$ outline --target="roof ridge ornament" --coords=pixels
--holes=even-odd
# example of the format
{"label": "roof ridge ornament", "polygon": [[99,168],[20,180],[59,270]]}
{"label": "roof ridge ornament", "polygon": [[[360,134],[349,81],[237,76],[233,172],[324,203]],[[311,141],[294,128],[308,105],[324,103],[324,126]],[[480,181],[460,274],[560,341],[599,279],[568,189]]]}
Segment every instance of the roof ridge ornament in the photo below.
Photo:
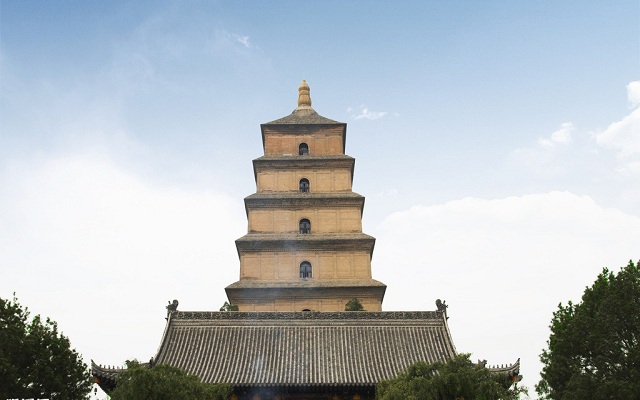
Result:
{"label": "roof ridge ornament", "polygon": [[302,81],[298,89],[299,94],[298,97],[298,106],[295,110],[313,110],[311,106],[312,102],[310,96],[310,90],[309,86],[306,81],[307,80],[302,80]]}
{"label": "roof ridge ornament", "polygon": [[298,106],[306,106],[311,107],[310,90],[309,86],[306,81],[307,80],[302,80],[302,81],[298,89],[299,94],[298,101]]}

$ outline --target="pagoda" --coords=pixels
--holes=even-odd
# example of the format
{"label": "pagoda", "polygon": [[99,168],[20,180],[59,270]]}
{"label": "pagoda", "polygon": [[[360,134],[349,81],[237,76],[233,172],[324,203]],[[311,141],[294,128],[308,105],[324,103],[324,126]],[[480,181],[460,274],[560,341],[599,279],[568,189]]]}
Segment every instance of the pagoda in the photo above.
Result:
{"label": "pagoda", "polygon": [[264,155],[253,161],[257,192],[245,198],[245,207],[248,219],[248,233],[235,242],[240,260],[240,280],[228,286],[226,291],[229,301],[243,311],[344,311],[346,302],[357,297],[366,310],[380,312],[386,286],[372,278],[371,262],[375,241],[373,237],[362,233],[362,216],[365,198],[352,190],[355,159],[345,154],[346,125],[321,116],[312,108],[308,84],[303,80],[299,88],[298,106],[289,116],[261,125]]}
{"label": "pagoda", "polygon": [[[352,191],[355,160],[345,154],[346,125],[321,116],[312,108],[308,84],[303,80],[298,90],[298,105],[290,115],[261,125],[264,155],[253,161],[257,192],[244,199],[249,231],[235,242],[241,265],[239,279],[225,288],[232,311],[177,311],[177,302],[168,308],[167,323],[157,352],[149,364],[169,364],[201,378],[206,383],[229,383],[234,390],[231,400],[292,400],[297,399],[374,400],[376,385],[382,380],[391,379],[419,360],[429,363],[451,359],[457,354],[447,323],[446,306],[438,300],[434,311],[381,311],[386,285],[372,278],[371,263],[375,239],[361,231],[364,197]],[[100,366],[92,361],[92,373],[96,381],[107,392],[113,389],[120,369]],[[490,370],[505,375],[507,381],[518,378],[520,361]],[[345,311],[346,305],[355,299],[364,307],[364,311]]]}

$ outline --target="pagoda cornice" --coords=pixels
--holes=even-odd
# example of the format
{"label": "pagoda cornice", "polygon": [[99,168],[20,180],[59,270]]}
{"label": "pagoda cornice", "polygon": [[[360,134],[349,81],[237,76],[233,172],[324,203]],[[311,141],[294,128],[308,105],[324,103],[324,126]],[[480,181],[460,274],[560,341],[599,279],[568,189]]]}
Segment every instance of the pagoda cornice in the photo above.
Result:
{"label": "pagoda cornice", "polygon": [[347,251],[366,251],[371,258],[375,243],[375,238],[363,233],[342,233],[320,234],[304,234],[290,233],[274,234],[250,233],[236,240],[236,246],[239,257],[242,252],[263,251]]}
{"label": "pagoda cornice", "polygon": [[314,168],[319,166],[324,167],[350,167],[355,163],[355,159],[347,155],[338,154],[334,155],[326,155],[318,156],[308,155],[304,156],[294,155],[270,156],[264,156],[254,159],[253,162],[254,166],[264,166],[274,168]]}
{"label": "pagoda cornice", "polygon": [[367,279],[355,280],[351,279],[339,280],[325,280],[310,278],[291,282],[285,281],[256,281],[252,279],[242,279],[224,288],[228,295],[236,301],[272,301],[278,299],[295,299],[308,298],[313,291],[312,298],[330,300],[339,297],[357,297],[361,299],[371,297],[383,299],[386,289],[386,285],[373,279]]}
{"label": "pagoda cornice", "polygon": [[245,209],[247,213],[251,209],[280,209],[285,208],[290,210],[312,208],[341,208],[354,207],[360,209],[361,215],[363,210],[365,199],[362,195],[352,192],[348,192],[340,193],[336,192],[326,193],[304,193],[295,192],[291,193],[259,193],[253,194],[245,198]]}
{"label": "pagoda cornice", "polygon": [[258,172],[270,170],[287,170],[312,169],[349,168],[352,180],[355,164],[355,158],[345,155],[317,156],[304,156],[292,155],[290,156],[280,156],[276,157],[270,156],[264,156],[253,160],[254,178],[257,178]]}

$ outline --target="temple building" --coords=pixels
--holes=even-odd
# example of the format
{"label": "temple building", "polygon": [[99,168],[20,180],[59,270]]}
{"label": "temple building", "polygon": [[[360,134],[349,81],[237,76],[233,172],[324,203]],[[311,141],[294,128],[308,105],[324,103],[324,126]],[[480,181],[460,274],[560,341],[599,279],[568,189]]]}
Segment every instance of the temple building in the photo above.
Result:
{"label": "temple building", "polygon": [[[154,363],[164,363],[181,368],[209,383],[227,383],[234,387],[233,400],[312,399],[343,400],[374,399],[376,383],[391,378],[418,361],[434,362],[450,359],[457,354],[447,323],[446,308],[439,300],[437,310],[413,312],[383,312],[382,307],[386,286],[372,277],[371,264],[375,239],[361,231],[364,197],[352,191],[355,160],[345,153],[346,125],[321,116],[312,108],[308,84],[304,80],[299,88],[298,105],[290,115],[261,125],[264,155],[253,161],[257,192],[244,199],[249,231],[235,242],[241,266],[239,280],[225,288],[230,303],[239,310],[222,312],[169,310],[166,327]],[[119,370],[99,366],[92,362],[92,372],[99,385],[107,391],[112,390]],[[509,378],[518,377],[519,367],[518,363],[492,370]],[[364,311],[345,311],[346,304],[355,299],[363,306]]]}

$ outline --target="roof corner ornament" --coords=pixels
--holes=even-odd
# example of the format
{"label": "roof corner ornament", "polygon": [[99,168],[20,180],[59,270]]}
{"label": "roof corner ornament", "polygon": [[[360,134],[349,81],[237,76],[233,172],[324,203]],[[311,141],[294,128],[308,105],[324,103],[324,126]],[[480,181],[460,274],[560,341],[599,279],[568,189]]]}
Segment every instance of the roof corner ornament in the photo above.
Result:
{"label": "roof corner ornament", "polygon": [[447,319],[448,319],[447,312],[448,304],[447,306],[446,301],[443,301],[439,299],[436,300],[437,311],[442,312]]}
{"label": "roof corner ornament", "polygon": [[167,306],[166,307],[167,311],[167,315],[166,319],[168,319],[169,315],[175,312],[177,312],[178,304],[179,304],[178,300],[174,299],[171,303],[171,301],[169,301]]}
{"label": "roof corner ornament", "polygon": [[311,108],[310,89],[306,81],[307,80],[302,80],[302,81],[298,89],[299,94],[298,99],[298,109]]}

